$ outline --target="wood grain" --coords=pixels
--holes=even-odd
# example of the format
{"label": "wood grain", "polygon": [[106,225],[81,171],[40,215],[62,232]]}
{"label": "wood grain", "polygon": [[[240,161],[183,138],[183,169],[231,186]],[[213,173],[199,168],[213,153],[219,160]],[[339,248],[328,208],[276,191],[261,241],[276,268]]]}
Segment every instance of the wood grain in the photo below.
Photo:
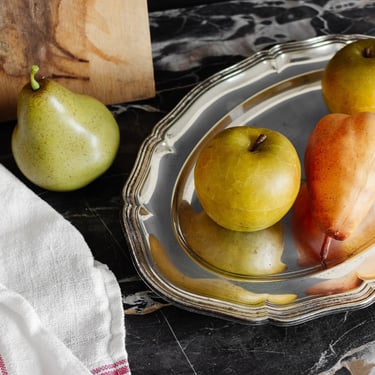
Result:
{"label": "wood grain", "polygon": [[19,91],[28,79],[31,66],[35,64],[40,65],[40,75],[56,80],[73,91],[94,96],[106,104],[112,104],[148,98],[155,95],[150,35],[146,0],[110,0],[106,1],[96,0],[2,0],[0,11],[0,121],[16,119],[16,104]]}

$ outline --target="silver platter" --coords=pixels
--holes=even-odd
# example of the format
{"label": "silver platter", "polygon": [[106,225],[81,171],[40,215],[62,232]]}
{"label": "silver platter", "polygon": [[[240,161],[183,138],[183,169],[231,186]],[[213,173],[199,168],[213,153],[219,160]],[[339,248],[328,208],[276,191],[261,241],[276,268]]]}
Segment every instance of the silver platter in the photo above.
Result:
{"label": "silver platter", "polygon": [[[291,212],[279,224],[277,235],[281,236],[282,247],[273,259],[274,267],[267,273],[247,272],[246,264],[251,263],[253,255],[245,253],[258,240],[270,246],[274,233],[265,233],[261,239],[246,235],[232,240],[232,234],[217,228],[204,216],[194,191],[193,171],[196,155],[207,140],[219,131],[229,126],[248,125],[264,127],[277,130],[286,135],[294,144],[302,162],[307,139],[316,122],[328,112],[321,95],[320,81],[322,70],[334,53],[348,43],[364,37],[360,35],[329,35],[298,42],[285,43],[257,53],[241,62],[214,75],[197,86],[162,120],[157,124],[142,145],[133,169],[123,190],[124,205],[122,219],[135,267],[148,286],[169,301],[189,310],[248,323],[257,324],[269,322],[280,325],[298,324],[327,314],[366,307],[374,301],[375,271],[368,267],[369,260],[375,257],[375,235],[369,234],[359,241],[348,255],[330,262],[324,269],[319,262],[301,263],[301,255],[294,237]],[[241,244],[231,255],[235,264],[245,264],[240,270],[222,263],[233,242]],[[296,228],[302,234],[304,228]],[[244,245],[243,252],[237,249]]]}

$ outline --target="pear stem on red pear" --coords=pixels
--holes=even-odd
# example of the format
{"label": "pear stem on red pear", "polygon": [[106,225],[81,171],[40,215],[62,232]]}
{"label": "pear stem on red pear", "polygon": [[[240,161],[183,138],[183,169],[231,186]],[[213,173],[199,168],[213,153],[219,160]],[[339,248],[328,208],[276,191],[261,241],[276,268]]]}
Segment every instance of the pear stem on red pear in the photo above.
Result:
{"label": "pear stem on red pear", "polygon": [[363,51],[363,57],[367,58],[371,58],[374,57],[374,56],[370,47],[365,47]]}
{"label": "pear stem on red pear", "polygon": [[267,136],[264,134],[260,134],[255,141],[253,145],[250,146],[249,151],[251,152],[255,152],[260,144],[264,142],[266,140]]}
{"label": "pear stem on red pear", "polygon": [[35,91],[39,89],[40,87],[40,85],[35,78],[36,73],[39,71],[39,67],[37,65],[33,65],[31,68],[30,79],[30,84],[33,91]]}
{"label": "pear stem on red pear", "polygon": [[321,247],[320,256],[321,262],[323,266],[326,266],[326,260],[328,255],[330,244],[332,239],[333,238],[328,235],[326,233]]}

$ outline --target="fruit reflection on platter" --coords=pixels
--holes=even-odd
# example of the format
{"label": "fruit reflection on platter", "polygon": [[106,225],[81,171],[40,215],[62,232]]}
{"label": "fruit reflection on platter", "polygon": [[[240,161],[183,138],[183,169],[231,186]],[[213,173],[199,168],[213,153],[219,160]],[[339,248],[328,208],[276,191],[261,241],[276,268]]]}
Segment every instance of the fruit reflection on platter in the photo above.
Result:
{"label": "fruit reflection on platter", "polygon": [[231,301],[245,305],[261,305],[267,301],[274,304],[286,304],[292,302],[297,296],[291,293],[284,293],[280,294],[272,293],[259,293],[250,291],[225,279],[220,279],[209,277],[203,278],[189,277],[177,270],[169,260],[165,250],[156,237],[150,235],[150,247],[153,258],[162,275],[167,278],[177,286],[191,292],[200,294],[204,296],[218,298],[224,301]]}
{"label": "fruit reflection on platter", "polygon": [[[375,257],[374,202],[369,198],[375,189],[373,176],[369,173],[373,168],[371,128],[375,126],[374,114],[330,114],[321,87],[324,68],[336,53],[360,37],[333,36],[278,46],[251,59],[243,66],[237,66],[206,82],[187,98],[187,108],[178,107],[170,120],[162,122],[141,150],[139,163],[124,190],[126,205],[124,225],[135,233],[132,249],[136,267],[150,286],[172,301],[191,309],[257,323],[271,321],[283,325],[299,323],[328,313],[366,306],[374,301]],[[248,211],[267,212],[273,200],[266,197],[272,184],[282,192],[274,171],[266,163],[257,171],[256,160],[250,169],[240,162],[247,152],[257,152],[259,157],[269,144],[263,139],[253,148],[265,130],[275,131],[285,136],[293,148],[282,147],[287,154],[297,156],[300,172],[295,192],[290,186],[284,189],[292,195],[280,217],[270,220],[263,226],[257,225],[258,215],[232,213],[230,209],[248,205]],[[248,136],[248,146],[240,148],[238,139],[215,143],[215,139],[242,128],[243,135],[254,127],[260,134]],[[280,147],[269,160],[275,165],[285,158]],[[159,170],[158,179],[153,178],[155,169],[144,175],[144,161]],[[338,132],[334,135],[319,134],[319,123]],[[237,105],[226,111],[222,108],[228,99]],[[343,122],[348,122],[352,132],[339,131]],[[251,186],[251,180],[261,177],[261,184]],[[349,176],[343,177],[355,162],[356,168]],[[163,220],[168,203],[171,208],[169,217]],[[299,169],[289,161],[289,171]],[[288,168],[284,171],[285,180],[295,181],[288,177]],[[357,208],[356,203],[359,196],[363,203]],[[215,166],[213,162],[215,158],[221,162]],[[252,196],[256,204],[250,207]],[[332,174],[325,169],[328,164]],[[283,195],[278,199],[283,205]],[[225,143],[231,146],[219,148]]]}
{"label": "fruit reflection on platter", "polygon": [[279,273],[285,270],[286,266],[281,259],[282,253],[284,249],[284,238],[282,224],[283,223],[279,222],[265,229],[251,232],[245,232],[229,230],[215,223],[203,210],[199,212],[195,211],[187,202],[182,202],[179,208],[179,222],[183,237],[186,242],[186,248],[192,249],[191,254],[196,256],[202,264],[206,264],[206,266],[228,275],[249,276],[259,276]]}

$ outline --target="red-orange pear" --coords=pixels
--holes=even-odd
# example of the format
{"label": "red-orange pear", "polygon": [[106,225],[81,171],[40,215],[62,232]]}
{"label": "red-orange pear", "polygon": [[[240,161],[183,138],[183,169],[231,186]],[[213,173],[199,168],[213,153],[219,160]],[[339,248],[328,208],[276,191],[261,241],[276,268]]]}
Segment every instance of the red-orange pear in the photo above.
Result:
{"label": "red-orange pear", "polygon": [[331,239],[342,241],[349,237],[364,219],[375,202],[375,113],[363,112],[355,115],[337,114],[328,114],[321,119],[312,132],[307,144],[304,161],[307,184],[311,201],[312,214],[325,234],[325,238],[321,250],[321,261],[325,262]]}
{"label": "red-orange pear", "polygon": [[[311,205],[311,200],[305,183],[301,188],[298,196],[292,209],[291,222],[291,233],[298,253],[299,263],[301,267],[308,267],[316,265],[320,263],[320,254],[321,246],[324,240],[325,234],[320,227],[312,214]],[[370,250],[375,244],[375,205],[373,205],[366,216],[361,223],[351,235],[344,241],[339,241],[332,239],[327,256],[326,261],[331,266],[339,264],[345,261],[359,252]],[[368,275],[372,275],[375,277],[375,261],[366,261],[358,270],[361,276],[369,278]],[[371,259],[375,259],[373,254]]]}
{"label": "red-orange pear", "polygon": [[[296,245],[300,266],[305,267],[316,265],[320,263],[320,251],[325,235],[312,214],[310,197],[305,183],[301,187],[299,194],[292,209],[291,222],[291,230],[293,239]],[[331,264],[335,264],[344,260],[354,251],[349,245],[349,248],[342,246],[348,242],[346,241],[339,241],[333,240],[330,245],[330,251],[325,260]]]}

